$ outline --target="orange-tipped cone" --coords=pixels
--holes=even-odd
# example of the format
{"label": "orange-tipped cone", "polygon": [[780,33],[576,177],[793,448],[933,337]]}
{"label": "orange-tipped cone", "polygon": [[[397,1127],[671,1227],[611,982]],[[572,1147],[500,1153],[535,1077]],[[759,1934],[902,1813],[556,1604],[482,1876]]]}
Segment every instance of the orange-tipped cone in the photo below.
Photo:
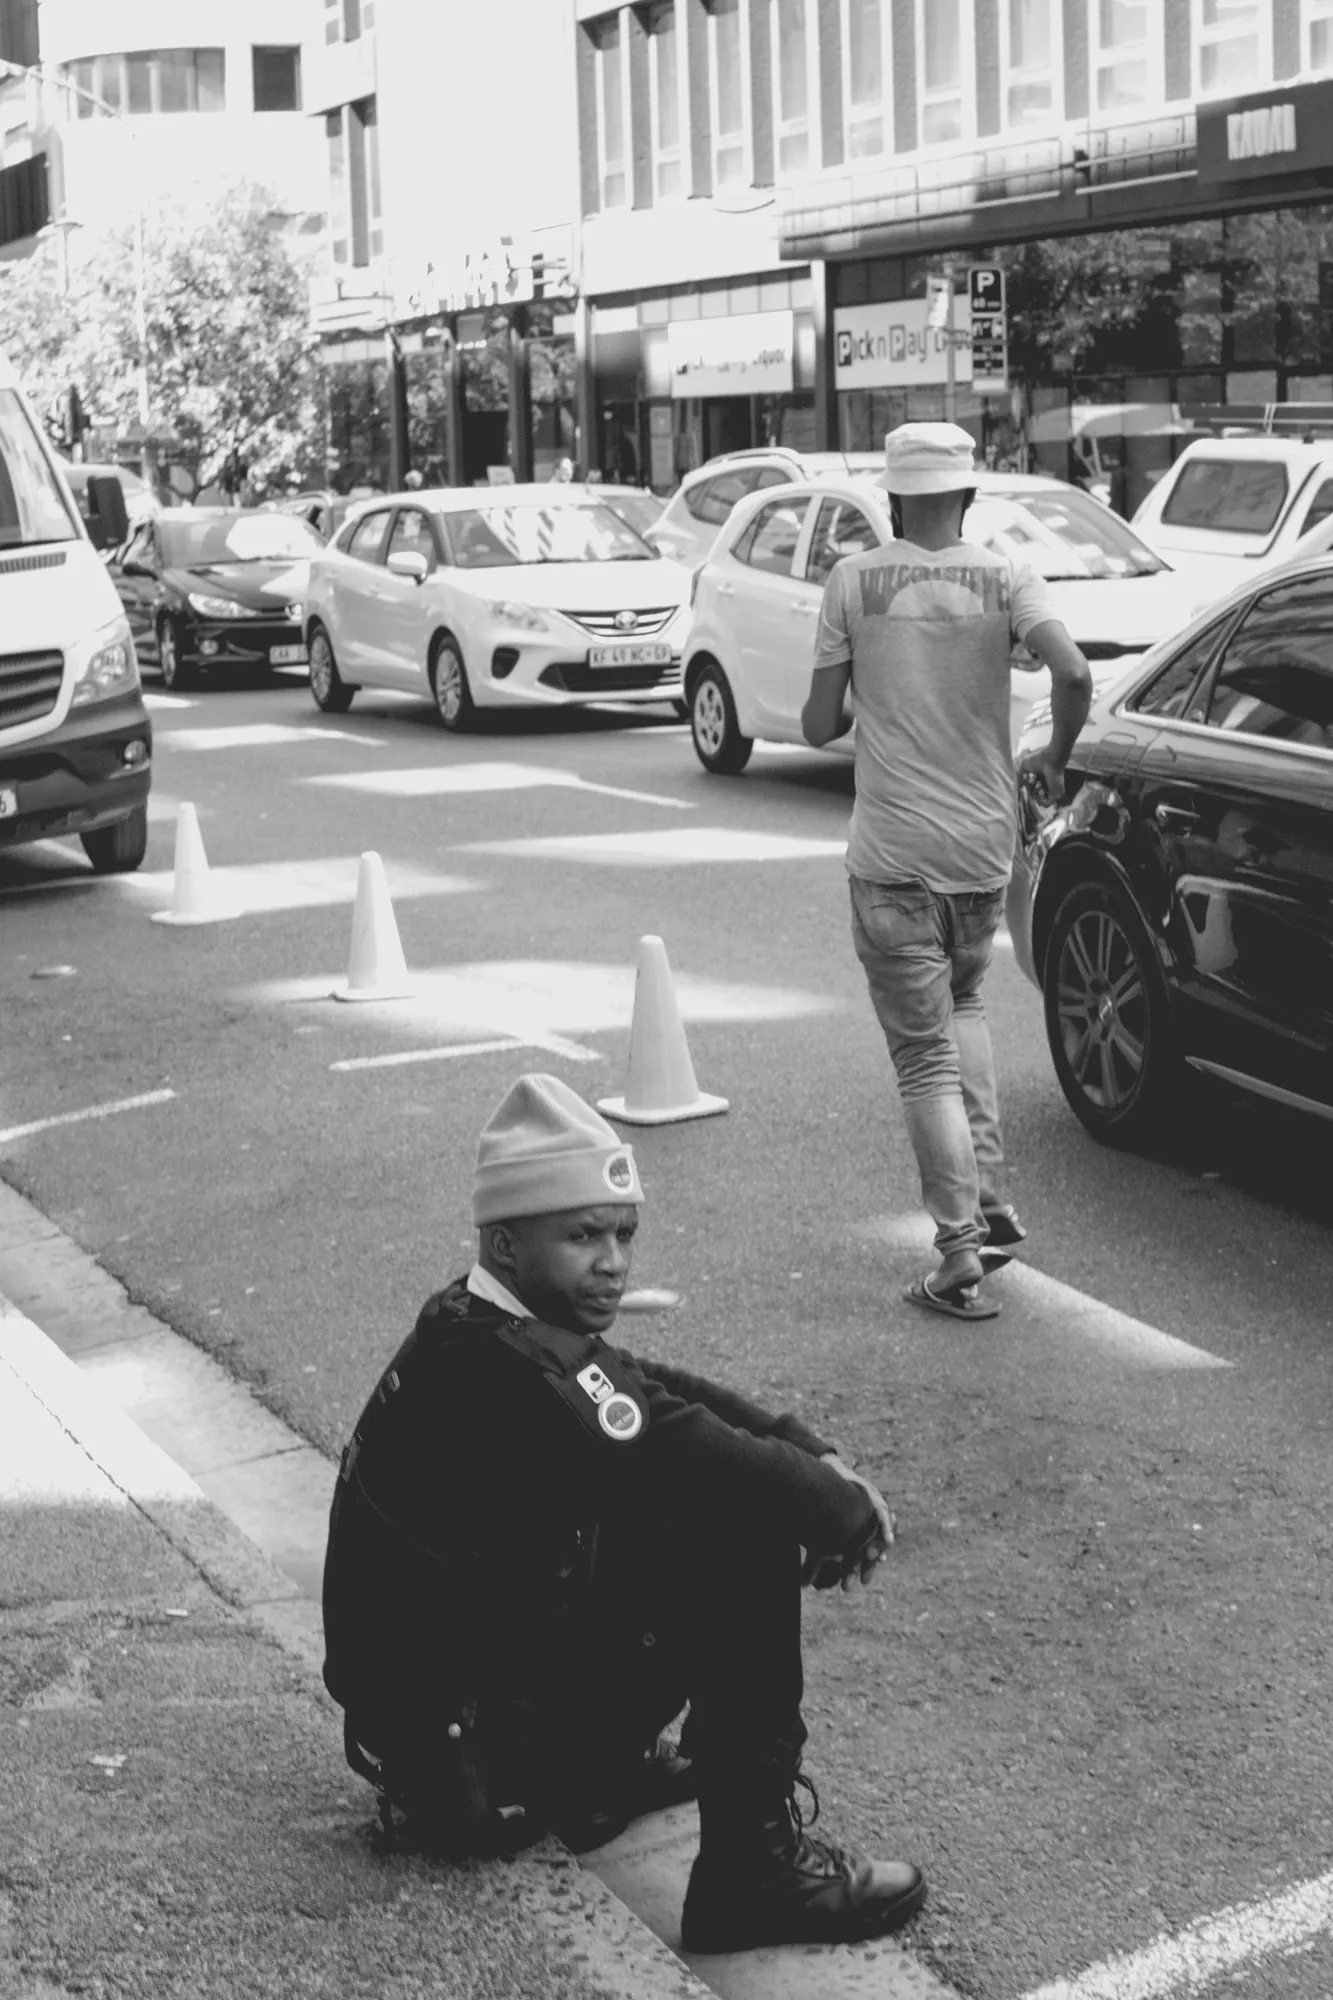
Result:
{"label": "orange-tipped cone", "polygon": [[650,935],[640,940],[630,1044],[628,1080],[624,1096],[599,1101],[599,1110],[620,1121],[641,1125],[655,1125],[714,1115],[728,1109],[727,1099],[700,1093],[674,991],[663,939]]}
{"label": "orange-tipped cone", "polygon": [[180,926],[197,925],[221,920],[231,913],[222,907],[211,878],[194,804],[181,801],[177,811],[172,903],[170,909],[153,913],[153,922]]}
{"label": "orange-tipped cone", "polygon": [[345,1002],[381,1001],[408,997],[414,989],[408,975],[381,856],[375,851],[361,854],[346,987],[337,989],[332,997]]}

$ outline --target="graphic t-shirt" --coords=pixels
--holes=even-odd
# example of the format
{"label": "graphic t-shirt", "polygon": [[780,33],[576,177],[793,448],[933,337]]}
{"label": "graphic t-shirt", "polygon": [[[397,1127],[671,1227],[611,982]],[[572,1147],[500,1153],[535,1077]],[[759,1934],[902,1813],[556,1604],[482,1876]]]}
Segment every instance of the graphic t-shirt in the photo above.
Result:
{"label": "graphic t-shirt", "polygon": [[816,641],[815,668],[851,664],[852,708],[857,727],[855,758],[856,795],[847,859],[849,873],[878,883],[919,879],[941,894],[1002,888],[1010,873],[1015,830],[1014,774],[1010,738],[1010,659],[1014,641],[1055,616],[1045,584],[1031,568],[963,540],[936,552],[899,540],[836,564],[826,587]]}

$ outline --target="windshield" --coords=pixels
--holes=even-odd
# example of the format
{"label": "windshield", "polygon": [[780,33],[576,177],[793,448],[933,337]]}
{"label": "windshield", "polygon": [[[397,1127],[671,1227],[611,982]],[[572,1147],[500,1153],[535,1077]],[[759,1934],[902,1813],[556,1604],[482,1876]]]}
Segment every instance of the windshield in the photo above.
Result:
{"label": "windshield", "polygon": [[1200,456],[1184,465],[1162,511],[1161,520],[1170,526],[1191,527],[1224,533],[1268,534],[1277,522],[1287,495],[1287,473],[1282,461],[1259,459],[1233,460]]}
{"label": "windshield", "polygon": [[42,451],[34,428],[15,390],[0,390],[0,550],[77,539],[77,530],[57,480]]}
{"label": "windshield", "polygon": [[964,524],[964,537],[982,543],[1029,564],[1046,580],[1114,579],[1153,573],[1168,567],[1118,516],[1071,488],[1068,492],[1039,490],[1016,496],[982,495],[969,511]]}
{"label": "windshield", "polygon": [[605,503],[583,505],[527,506],[496,504],[442,515],[456,565],[466,569],[562,563],[657,560],[656,552]]}
{"label": "windshield", "polygon": [[654,524],[664,510],[664,501],[647,491],[640,493],[619,493],[607,496],[598,503],[607,507],[639,534]]}
{"label": "windshield", "polygon": [[248,562],[287,561],[323,553],[323,541],[306,522],[288,515],[247,511],[221,514],[205,519],[177,520],[163,519],[160,524],[166,565],[193,568]]}

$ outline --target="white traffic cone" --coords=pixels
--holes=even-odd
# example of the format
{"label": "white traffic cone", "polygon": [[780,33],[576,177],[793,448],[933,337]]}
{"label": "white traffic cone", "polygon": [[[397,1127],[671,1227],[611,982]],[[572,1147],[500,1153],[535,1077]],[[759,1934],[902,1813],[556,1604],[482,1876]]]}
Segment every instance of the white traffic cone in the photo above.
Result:
{"label": "white traffic cone", "polygon": [[345,1002],[382,1001],[409,997],[414,989],[409,978],[381,857],[376,851],[361,854],[352,930],[347,983],[331,996]]}
{"label": "white traffic cone", "polygon": [[719,1114],[729,1108],[727,1099],[700,1093],[674,991],[666,951],[661,937],[649,935],[640,939],[626,1091],[624,1096],[599,1101],[598,1109],[619,1121],[640,1125],[656,1125]]}
{"label": "white traffic cone", "polygon": [[151,921],[176,926],[198,925],[221,920],[232,913],[222,907],[210,874],[194,804],[181,801],[177,811],[172,903],[170,909],[153,913]]}

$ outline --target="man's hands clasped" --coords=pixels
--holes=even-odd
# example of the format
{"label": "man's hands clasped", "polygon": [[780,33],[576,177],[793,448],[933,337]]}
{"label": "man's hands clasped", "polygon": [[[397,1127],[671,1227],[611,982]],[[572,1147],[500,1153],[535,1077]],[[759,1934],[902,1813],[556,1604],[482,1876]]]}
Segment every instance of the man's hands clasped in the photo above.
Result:
{"label": "man's hands clasped", "polygon": [[828,1589],[840,1584],[844,1591],[850,1591],[857,1579],[866,1587],[870,1584],[880,1563],[895,1540],[895,1519],[882,1495],[874,1485],[850,1467],[835,1453],[827,1453],[820,1461],[831,1470],[863,1490],[873,1505],[875,1520],[871,1532],[853,1551],[834,1555],[807,1554],[802,1571],[802,1583],[817,1589]]}

